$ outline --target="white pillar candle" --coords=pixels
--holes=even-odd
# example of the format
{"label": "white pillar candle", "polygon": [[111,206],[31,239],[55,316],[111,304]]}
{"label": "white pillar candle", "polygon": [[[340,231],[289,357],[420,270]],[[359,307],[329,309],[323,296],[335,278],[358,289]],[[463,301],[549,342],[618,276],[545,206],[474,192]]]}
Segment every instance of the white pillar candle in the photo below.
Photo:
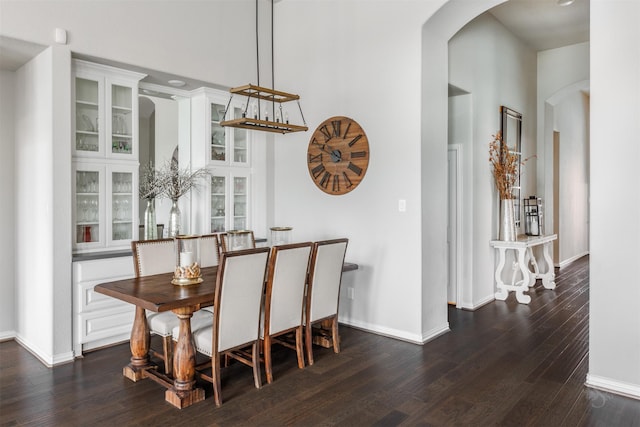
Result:
{"label": "white pillar candle", "polygon": [[194,260],[194,256],[193,252],[181,252],[180,255],[180,266],[183,267],[187,267],[193,264]]}

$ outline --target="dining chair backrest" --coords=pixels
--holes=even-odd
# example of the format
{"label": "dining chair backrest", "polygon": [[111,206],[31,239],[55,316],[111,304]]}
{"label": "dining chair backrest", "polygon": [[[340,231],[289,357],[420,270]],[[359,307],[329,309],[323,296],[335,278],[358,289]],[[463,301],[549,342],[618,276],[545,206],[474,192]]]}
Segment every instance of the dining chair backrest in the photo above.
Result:
{"label": "dining chair backrest", "polygon": [[231,243],[232,236],[238,239],[242,239],[243,243],[242,249],[256,248],[254,234],[252,230],[246,230],[238,231],[232,230],[225,233],[220,233],[219,235],[221,251],[226,252],[236,250]]}
{"label": "dining chair backrest", "polygon": [[217,234],[209,234],[201,236],[200,243],[200,261],[201,267],[208,267],[217,266],[219,263],[219,255],[220,253],[219,242]]}
{"label": "dining chair backrest", "polygon": [[213,335],[214,353],[225,351],[259,339],[259,333],[261,308],[264,292],[264,282],[269,252],[269,248],[258,248],[222,253],[218,270],[216,291],[214,303],[214,322]]}
{"label": "dining chair backrest", "polygon": [[313,245],[307,293],[307,321],[313,321],[331,316],[336,315],[338,311],[338,304],[342,272],[348,240],[347,238],[315,242]]}
{"label": "dining chair backrest", "polygon": [[133,241],[131,244],[133,253],[134,264],[136,277],[138,277],[173,272],[176,263],[173,239],[158,239],[152,240]]}
{"label": "dining chair backrest", "polygon": [[273,334],[302,325],[305,289],[308,269],[312,246],[311,242],[272,246],[269,264],[265,305],[265,334]]}

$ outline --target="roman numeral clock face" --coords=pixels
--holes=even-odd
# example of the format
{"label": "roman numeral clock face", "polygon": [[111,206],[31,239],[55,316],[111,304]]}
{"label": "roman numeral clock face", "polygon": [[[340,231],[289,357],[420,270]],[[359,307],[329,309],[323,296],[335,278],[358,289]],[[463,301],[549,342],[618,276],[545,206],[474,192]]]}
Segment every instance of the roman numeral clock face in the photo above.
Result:
{"label": "roman numeral clock face", "polygon": [[307,161],[310,176],[318,188],[328,194],[339,195],[345,194],[355,189],[365,176],[369,161],[369,147],[366,135],[361,126],[355,121],[347,117],[338,116],[330,118],[321,123],[314,132],[309,143]]}

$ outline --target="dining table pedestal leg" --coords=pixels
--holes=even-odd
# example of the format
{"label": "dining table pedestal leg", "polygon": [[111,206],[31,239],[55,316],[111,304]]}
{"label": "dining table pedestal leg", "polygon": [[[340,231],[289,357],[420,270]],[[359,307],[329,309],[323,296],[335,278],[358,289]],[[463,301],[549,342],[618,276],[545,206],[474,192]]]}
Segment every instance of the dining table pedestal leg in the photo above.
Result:
{"label": "dining table pedestal leg", "polygon": [[155,369],[154,365],[150,364],[149,356],[150,340],[150,332],[145,311],[143,308],[137,306],[136,308],[134,321],[131,334],[130,345],[132,356],[128,365],[123,368],[123,376],[135,382],[145,378],[147,369]]}
{"label": "dining table pedestal leg", "polygon": [[174,377],[173,386],[165,391],[165,400],[179,408],[183,408],[204,400],[205,396],[204,389],[195,387],[195,373],[196,351],[193,344],[190,320],[193,314],[199,307],[183,307],[172,311],[180,319],[179,334],[174,353],[173,365]]}

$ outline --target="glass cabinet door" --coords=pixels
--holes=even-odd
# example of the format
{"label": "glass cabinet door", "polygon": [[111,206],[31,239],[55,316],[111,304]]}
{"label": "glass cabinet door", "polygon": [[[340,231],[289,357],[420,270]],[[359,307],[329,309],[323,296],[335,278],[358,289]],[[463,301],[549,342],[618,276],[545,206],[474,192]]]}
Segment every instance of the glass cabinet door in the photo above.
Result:
{"label": "glass cabinet door", "polygon": [[101,82],[98,80],[77,77],[75,80],[75,110],[76,114],[75,123],[75,149],[76,153],[84,152],[97,154],[101,152],[101,143],[99,135],[100,117],[100,110],[99,106],[101,102],[100,96],[101,90]]}
{"label": "glass cabinet door", "polygon": [[100,224],[102,204],[101,191],[101,171],[97,168],[77,168],[75,172],[75,213],[74,217],[75,225],[74,241],[76,247],[89,247],[99,245],[101,241],[101,229]]}
{"label": "glass cabinet door", "polygon": [[233,229],[238,230],[247,229],[251,225],[249,219],[249,179],[248,175],[235,175],[232,173],[223,173],[211,177],[211,207],[210,222],[211,232],[223,232]]}
{"label": "glass cabinet door", "polygon": [[117,172],[113,171],[111,174],[110,190],[111,202],[111,225],[110,242],[114,243],[118,243],[122,241],[130,241],[132,237],[134,221],[133,178],[133,172]]}
{"label": "glass cabinet door", "polygon": [[248,226],[247,216],[248,212],[247,196],[248,178],[235,176],[233,179],[233,228],[237,230],[242,230],[247,228]]}
{"label": "glass cabinet door", "polygon": [[220,126],[220,122],[226,119],[241,118],[244,110],[244,106],[229,106],[230,112],[225,113],[226,106],[218,102],[211,102],[209,105],[211,118],[210,123],[210,162],[229,164],[236,166],[248,166],[250,162],[249,155],[249,133],[246,129]]}
{"label": "glass cabinet door", "polygon": [[133,113],[133,91],[132,87],[112,84],[111,89],[111,154],[120,154],[131,155],[133,151],[133,125],[132,121]]}
{"label": "glass cabinet door", "polygon": [[212,176],[211,181],[211,232],[222,232],[226,231],[226,176]]}
{"label": "glass cabinet door", "polygon": [[[248,164],[249,160],[248,145],[248,132],[246,129],[238,128],[233,128],[232,137],[233,135],[233,162],[235,163]],[[242,117],[243,108],[235,107],[233,109],[235,118],[239,118]]]}
{"label": "glass cabinet door", "polygon": [[210,123],[211,129],[211,159],[209,160],[223,162],[227,160],[226,151],[226,142],[225,129],[220,124],[224,117],[225,109],[225,105],[214,103],[210,103],[211,117]]}

